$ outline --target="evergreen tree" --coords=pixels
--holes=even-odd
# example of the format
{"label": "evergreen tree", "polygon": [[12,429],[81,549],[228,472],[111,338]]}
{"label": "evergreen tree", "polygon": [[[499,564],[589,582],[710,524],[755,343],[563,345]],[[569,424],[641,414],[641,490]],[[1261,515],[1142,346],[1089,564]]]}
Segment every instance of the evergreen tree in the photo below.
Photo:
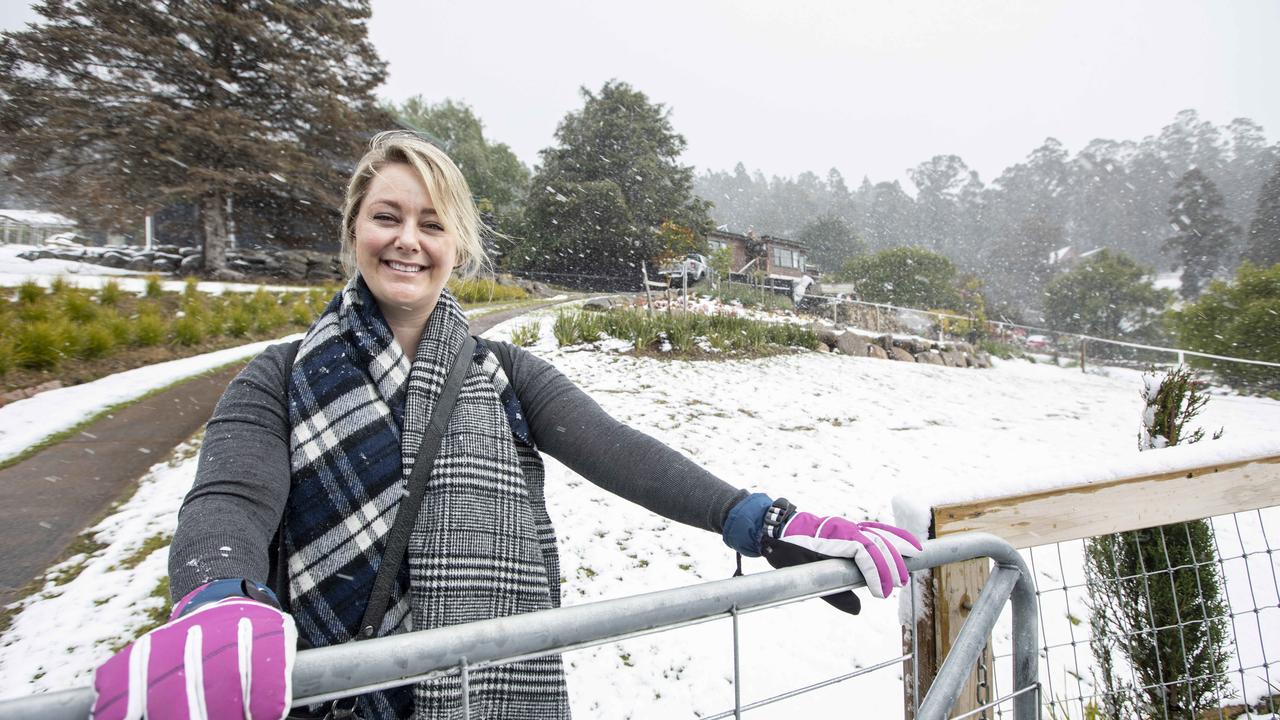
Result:
{"label": "evergreen tree", "polygon": [[866,245],[856,234],[853,229],[843,217],[828,215],[823,215],[806,224],[795,238],[808,248],[810,259],[827,271],[837,268],[844,260],[866,253]]}
{"label": "evergreen tree", "polygon": [[542,165],[533,179],[526,205],[526,239],[513,254],[515,261],[528,269],[600,275],[638,279],[641,264],[655,260],[662,253],[661,227],[666,220],[702,236],[709,230],[708,204],[692,195],[693,169],[677,162],[687,143],[672,128],[667,110],[624,82],[609,81],[596,94],[583,87],[584,107],[565,116],[556,132],[557,145],[541,151]]}
{"label": "evergreen tree", "polygon": [[442,147],[462,170],[482,213],[497,213],[500,217],[516,214],[528,190],[530,173],[506,143],[492,143],[485,137],[482,123],[469,105],[448,99],[436,104],[428,103],[419,95],[387,109],[404,124],[421,132]]}
{"label": "evergreen tree", "polygon": [[107,3],[88,0],[49,0],[35,7],[44,20],[27,30],[3,34],[0,61],[0,152],[14,156],[10,170],[24,178],[28,189],[93,226],[135,232],[144,215],[175,204],[193,204],[200,209],[206,272],[224,271],[230,199],[242,195],[267,196],[301,211],[331,218],[352,160],[369,131],[389,124],[371,96],[384,77],[384,67],[368,41],[366,23],[370,13],[367,0],[345,0],[320,4],[270,0],[215,0],[197,3]]}
{"label": "evergreen tree", "polygon": [[1259,266],[1268,267],[1280,263],[1280,162],[1277,162],[1273,172],[1263,185],[1258,197],[1256,209],[1252,221],[1249,226],[1245,259]]}
{"label": "evergreen tree", "polygon": [[1149,278],[1149,270],[1138,265],[1125,255],[1102,250],[1049,282],[1045,290],[1045,322],[1055,329],[1106,338],[1119,338],[1126,335],[1141,335],[1144,329],[1158,320],[1169,299],[1166,291],[1156,290]]}
{"label": "evergreen tree", "polygon": [[[1217,564],[1212,524],[1206,519],[1096,537],[1086,541],[1086,582],[1090,598],[1091,650],[1098,662],[1096,671],[1103,689],[1102,707],[1107,717],[1199,718],[1216,708],[1227,687],[1229,609]],[[1144,409],[1139,437],[1140,451],[1196,442],[1203,438],[1203,430],[1189,431],[1188,424],[1208,402],[1188,369],[1180,366],[1158,380],[1153,374],[1144,376]],[[1117,653],[1126,660],[1137,683],[1131,684],[1117,666]]]}
{"label": "evergreen tree", "polygon": [[[1280,265],[1258,268],[1247,262],[1241,266],[1232,282],[1215,281],[1194,303],[1189,304],[1172,318],[1182,347],[1205,353],[1280,363],[1280,334],[1277,330],[1280,313]],[[1280,391],[1280,369],[1264,366],[1191,357],[1189,362],[1199,367],[1212,368],[1222,380],[1236,387],[1273,392]]]}
{"label": "evergreen tree", "polygon": [[1222,261],[1226,250],[1238,232],[1238,226],[1224,215],[1224,201],[1213,182],[1196,167],[1185,173],[1175,186],[1169,201],[1169,220],[1176,233],[1166,240],[1166,250],[1176,255],[1182,266],[1182,296],[1188,299],[1198,297],[1210,279],[1223,270]]}
{"label": "evergreen tree", "polygon": [[922,248],[899,247],[845,261],[837,275],[837,280],[856,284],[858,299],[920,309],[954,309],[960,307],[962,301],[957,287],[958,277],[953,264],[946,257]]}

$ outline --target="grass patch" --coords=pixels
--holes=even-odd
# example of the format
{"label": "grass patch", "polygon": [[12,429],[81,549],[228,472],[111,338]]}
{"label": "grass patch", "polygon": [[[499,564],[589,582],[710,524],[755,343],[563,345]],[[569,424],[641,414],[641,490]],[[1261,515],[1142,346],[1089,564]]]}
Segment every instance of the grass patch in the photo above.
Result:
{"label": "grass patch", "polygon": [[981,339],[977,345],[977,349],[986,352],[995,357],[1006,360],[1022,357],[1024,354],[1020,348],[1012,344],[990,339]]}
{"label": "grass patch", "polygon": [[161,603],[147,610],[144,616],[145,620],[140,627],[136,629],[134,636],[128,639],[122,639],[109,649],[112,654],[116,653],[138,638],[168,622],[172,607],[169,580],[167,575],[160,579],[149,596],[160,599]]}
{"label": "grass patch", "polygon": [[511,337],[512,343],[518,346],[524,347],[528,347],[537,343],[540,338],[541,322],[537,320],[533,320],[519,325],[513,329]]}
{"label": "grass patch", "polygon": [[123,294],[118,282],[114,278],[105,282],[99,292],[98,298],[101,305],[114,307],[119,304],[122,298]]}
{"label": "grass patch", "polygon": [[62,586],[72,581],[82,572],[93,555],[107,547],[107,545],[99,542],[88,534],[84,533],[78,536],[67,549],[65,554],[69,557],[80,556],[80,560],[73,564],[59,570],[47,578],[57,586]]}
{"label": "grass patch", "polygon": [[150,536],[132,553],[119,563],[118,567],[124,569],[133,569],[153,553],[168,546],[172,540],[172,535],[166,534]]}
{"label": "grass patch", "polygon": [[454,279],[449,282],[448,287],[450,291],[460,303],[474,304],[524,299],[528,297],[528,292],[516,286],[500,284],[491,279],[483,278],[473,278],[471,279]]}
{"label": "grass patch", "polygon": [[553,332],[560,346],[594,342],[605,336],[630,341],[638,353],[660,352],[664,339],[670,352],[661,352],[662,357],[709,358],[719,356],[756,356],[787,348],[814,349],[818,341],[815,333],[807,327],[785,323],[771,323],[728,315],[674,314],[658,313],[651,316],[640,309],[614,309],[601,312],[564,311],[557,314],[553,327]]}
{"label": "grass patch", "polygon": [[745,307],[756,307],[774,310],[794,310],[794,304],[789,296],[741,283],[721,282],[719,288],[713,293],[716,297],[725,302],[737,302]]}

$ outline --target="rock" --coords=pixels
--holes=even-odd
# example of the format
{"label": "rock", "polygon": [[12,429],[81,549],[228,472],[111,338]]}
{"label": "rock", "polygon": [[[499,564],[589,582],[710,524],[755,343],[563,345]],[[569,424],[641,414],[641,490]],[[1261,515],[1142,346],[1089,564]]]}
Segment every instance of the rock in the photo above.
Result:
{"label": "rock", "polygon": [[889,357],[888,353],[881,347],[879,345],[868,343],[865,348],[864,353],[867,357],[871,357],[879,359],[888,359]]}
{"label": "rock", "polygon": [[203,267],[203,257],[200,253],[193,255],[185,255],[178,266],[178,273],[185,275],[191,275],[199,273]]}
{"label": "rock", "polygon": [[602,312],[609,310],[613,307],[613,302],[612,298],[605,297],[603,298],[596,298],[586,303],[582,306],[584,310],[588,310]]}
{"label": "rock", "polygon": [[822,353],[830,353],[832,350],[831,346],[827,345],[825,342],[819,341],[816,350]]}
{"label": "rock", "polygon": [[[183,247],[177,249],[178,254],[182,255],[183,257],[187,257],[195,255],[202,255],[202,248],[192,247]],[[171,247],[170,245],[165,247]]]}
{"label": "rock", "polygon": [[179,261],[164,256],[155,258],[151,265],[151,270],[164,273],[171,273],[176,271],[179,266]]}
{"label": "rock", "polygon": [[155,245],[155,249],[157,253],[176,255],[181,255],[179,246],[168,244]]}
{"label": "rock", "polygon": [[108,267],[117,268],[123,268],[127,266],[131,258],[122,253],[114,252],[110,252],[101,256],[98,264]]}
{"label": "rock", "polygon": [[966,367],[966,363],[964,359],[964,354],[956,351],[942,351],[940,354],[945,365],[951,367],[961,368]]}
{"label": "rock", "polygon": [[852,356],[864,356],[866,353],[867,338],[856,333],[850,332],[844,332],[835,337],[835,346],[841,353]]}
{"label": "rock", "polygon": [[919,363],[945,366],[945,362],[939,353],[932,351],[927,351],[916,354],[915,357],[916,362]]}
{"label": "rock", "polygon": [[817,336],[820,341],[832,348],[837,347],[839,334],[834,327],[821,323],[815,322],[809,325],[810,330]]}
{"label": "rock", "polygon": [[908,362],[916,362],[917,358],[904,349],[896,346],[890,346],[887,355],[890,359]]}
{"label": "rock", "polygon": [[970,343],[963,341],[958,341],[953,344],[954,349],[960,352],[972,355],[975,351],[973,347]]}
{"label": "rock", "polygon": [[245,280],[246,276],[242,273],[228,267],[224,268],[215,272],[210,274],[210,279],[220,281],[225,281],[236,282]]}
{"label": "rock", "polygon": [[307,276],[308,268],[308,263],[306,257],[298,253],[286,252],[278,256],[280,264],[280,272],[285,278],[302,279]]}
{"label": "rock", "polygon": [[129,261],[126,265],[127,269],[133,270],[144,271],[153,269],[153,260],[140,256],[138,256]]}
{"label": "rock", "polygon": [[979,351],[973,355],[978,368],[991,368],[992,366],[990,354],[984,351]]}
{"label": "rock", "polygon": [[28,398],[45,391],[63,388],[63,383],[59,380],[51,380],[31,387],[19,388],[0,395],[0,405]]}

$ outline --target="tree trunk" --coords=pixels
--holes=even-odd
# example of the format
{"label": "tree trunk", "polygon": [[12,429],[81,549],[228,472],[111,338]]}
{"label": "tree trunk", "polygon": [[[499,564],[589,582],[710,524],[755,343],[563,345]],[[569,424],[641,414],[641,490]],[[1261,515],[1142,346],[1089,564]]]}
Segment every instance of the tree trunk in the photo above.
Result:
{"label": "tree trunk", "polygon": [[210,193],[201,199],[201,214],[204,234],[203,245],[203,269],[205,274],[210,276],[218,274],[226,269],[226,257],[228,241],[227,229],[226,198],[220,193]]}

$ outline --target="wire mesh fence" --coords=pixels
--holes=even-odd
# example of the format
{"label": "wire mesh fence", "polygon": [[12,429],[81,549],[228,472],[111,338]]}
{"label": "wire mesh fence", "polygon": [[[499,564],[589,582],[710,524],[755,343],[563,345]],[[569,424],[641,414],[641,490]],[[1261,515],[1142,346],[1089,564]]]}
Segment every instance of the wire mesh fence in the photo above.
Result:
{"label": "wire mesh fence", "polygon": [[[1280,717],[1280,559],[1275,552],[1280,533],[1280,506],[1180,523],[1035,547],[1021,551],[1036,579],[1040,622],[1041,685],[1044,715],[1049,718],[1194,720]],[[994,638],[996,671],[993,676],[995,691],[1009,687],[1007,640],[998,634]],[[997,705],[973,717],[1009,718],[1009,711]]]}

